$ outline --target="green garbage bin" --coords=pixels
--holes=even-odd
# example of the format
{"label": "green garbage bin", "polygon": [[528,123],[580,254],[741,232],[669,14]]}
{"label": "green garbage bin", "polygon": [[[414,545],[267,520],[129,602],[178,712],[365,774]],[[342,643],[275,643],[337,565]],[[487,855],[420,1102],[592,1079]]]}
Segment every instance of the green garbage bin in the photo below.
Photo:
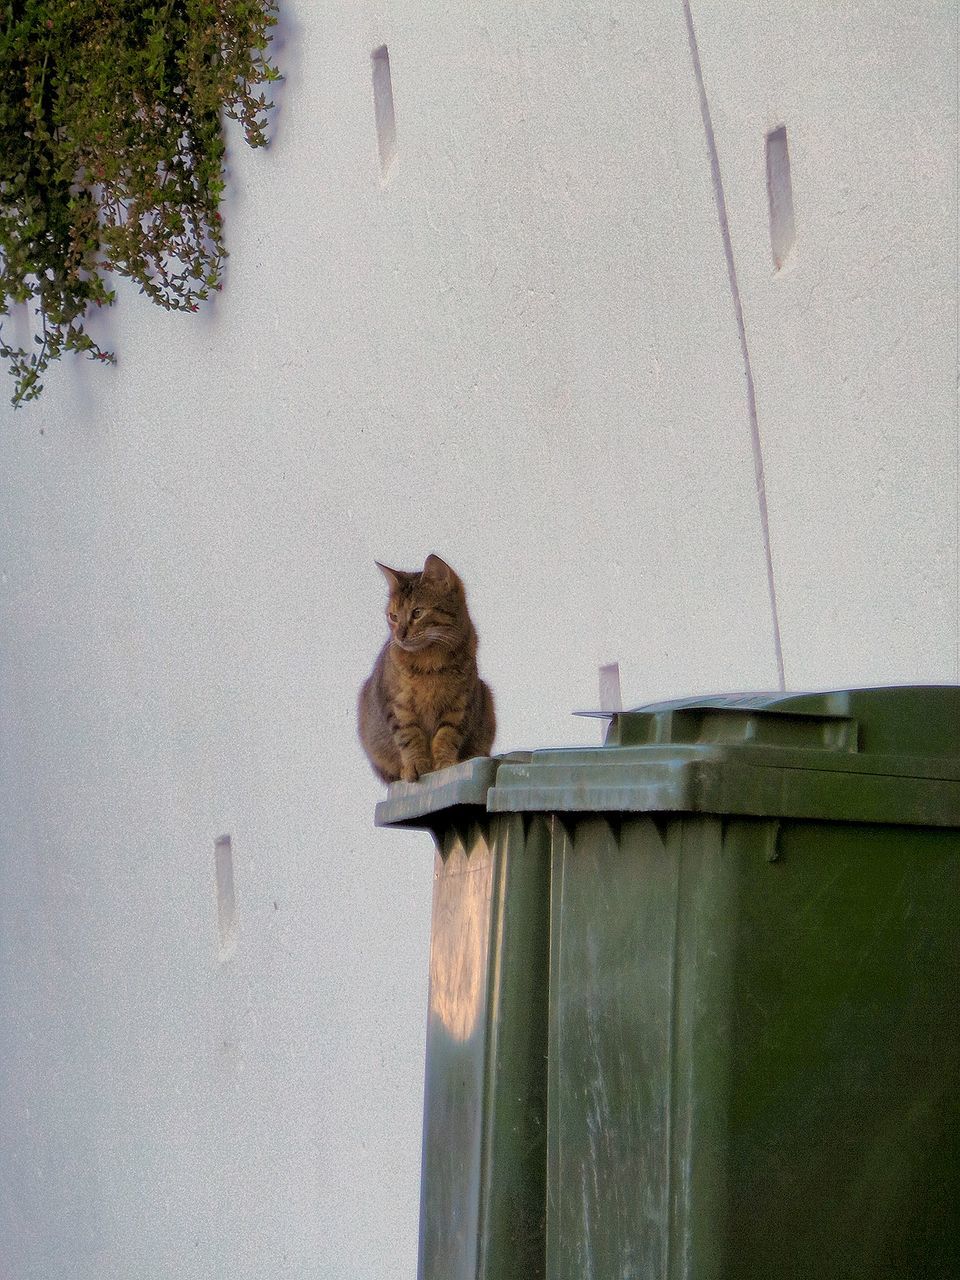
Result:
{"label": "green garbage bin", "polygon": [[[896,688],[817,694],[713,698],[650,707],[613,716],[604,747],[469,764],[389,796],[378,819],[432,825],[439,842],[428,1034],[421,1271],[425,1280],[547,1276],[551,1280],[960,1277],[960,688]],[[477,1038],[439,1040],[438,989]],[[458,953],[477,957],[465,999],[442,977]],[[434,1261],[436,1240],[464,1235],[454,1266]],[[465,891],[472,857],[487,888]],[[512,1251],[515,1225],[534,1257]],[[464,913],[485,935],[481,946],[464,925]]]}

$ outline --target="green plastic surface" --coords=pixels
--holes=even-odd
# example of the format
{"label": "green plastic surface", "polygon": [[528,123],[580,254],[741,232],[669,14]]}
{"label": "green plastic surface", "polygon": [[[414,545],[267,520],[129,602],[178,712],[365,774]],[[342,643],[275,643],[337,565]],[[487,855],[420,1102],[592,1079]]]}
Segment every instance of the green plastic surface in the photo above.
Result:
{"label": "green plastic surface", "polygon": [[376,805],[375,820],[377,826],[403,826],[436,829],[458,819],[467,818],[478,809],[485,810],[489,791],[493,785],[498,769],[503,762],[524,762],[530,759],[529,753],[514,753],[510,755],[490,758],[475,757],[445,769],[424,775],[422,779],[414,783],[396,782],[388,786],[387,797]]}
{"label": "green plastic surface", "polygon": [[545,823],[505,817],[446,825],[439,839],[435,866],[425,1086],[419,1270],[420,1280],[503,1280],[514,1275],[530,1280],[543,1280],[545,1262],[547,1023],[549,897],[549,843]]}
{"label": "green plastic surface", "polygon": [[499,769],[486,801],[491,812],[694,812],[765,817],[818,817],[832,820],[946,826],[960,826],[960,689],[953,687],[913,687],[799,695],[749,695],[663,704],[613,715],[603,749],[537,751],[530,760]]}
{"label": "green plastic surface", "polygon": [[960,1275],[960,841],[957,831],[814,822],[777,822],[690,815],[657,822],[644,815],[613,823],[598,817],[553,822],[548,1147],[548,1275],[551,1280],[614,1280],[625,1275],[707,1280],[873,1280],[896,1277],[950,1280]]}
{"label": "green plastic surface", "polygon": [[431,959],[421,1216],[420,1280],[616,1280],[655,1277],[659,1280],[958,1280],[960,1266],[960,689],[949,687],[696,699],[625,712],[612,719],[604,747],[467,762],[415,784],[391,787],[377,822],[431,828],[437,844]]}
{"label": "green plastic surface", "polygon": [[960,754],[960,686],[891,686],[815,693],[778,693],[727,695],[660,703],[613,715],[607,741],[611,744],[654,741],[762,741],[783,747],[817,745],[881,756],[956,757]]}

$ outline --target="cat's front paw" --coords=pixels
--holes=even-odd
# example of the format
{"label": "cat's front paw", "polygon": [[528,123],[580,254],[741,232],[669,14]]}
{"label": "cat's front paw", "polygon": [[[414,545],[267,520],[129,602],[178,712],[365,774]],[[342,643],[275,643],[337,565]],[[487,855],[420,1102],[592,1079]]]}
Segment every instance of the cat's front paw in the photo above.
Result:
{"label": "cat's front paw", "polygon": [[424,774],[430,772],[433,766],[430,760],[425,759],[415,759],[404,761],[401,767],[401,780],[407,782],[416,782]]}
{"label": "cat's front paw", "polygon": [[433,770],[440,770],[454,765],[459,762],[459,758],[456,752],[439,752],[435,753],[432,766]]}

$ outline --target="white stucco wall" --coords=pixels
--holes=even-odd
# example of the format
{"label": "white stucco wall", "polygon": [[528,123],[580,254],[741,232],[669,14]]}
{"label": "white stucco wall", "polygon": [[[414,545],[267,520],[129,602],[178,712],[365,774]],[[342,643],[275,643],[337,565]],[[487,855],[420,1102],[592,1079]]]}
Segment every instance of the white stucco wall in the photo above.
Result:
{"label": "white stucco wall", "polygon": [[[234,136],[225,217],[232,257],[225,292],[199,316],[167,316],[129,290],[97,325],[120,359],[116,370],[73,361],[51,372],[42,400],[0,420],[0,1276],[6,1279],[400,1280],[415,1268],[425,985],[433,850],[426,836],[373,829],[377,786],[354,739],[354,695],[381,641],[383,586],[372,559],[412,568],[436,550],[464,574],[481,637],[481,667],[499,698],[499,749],[597,739],[570,711],[597,703],[597,665],[619,660],[625,701],[777,685],[776,635],[752,442],[761,444],[774,592],[787,687],[958,679],[957,16],[954,4],[690,2],[729,235],[729,263],[684,3],[569,0],[549,6],[285,3],[279,59],[286,76],[270,151],[251,154]],[[779,124],[788,127],[797,241],[789,266],[772,270],[764,137]],[[392,68],[398,155],[383,185],[374,122],[370,51],[386,43]],[[233,955],[220,958],[213,841],[232,837],[239,927]]]}

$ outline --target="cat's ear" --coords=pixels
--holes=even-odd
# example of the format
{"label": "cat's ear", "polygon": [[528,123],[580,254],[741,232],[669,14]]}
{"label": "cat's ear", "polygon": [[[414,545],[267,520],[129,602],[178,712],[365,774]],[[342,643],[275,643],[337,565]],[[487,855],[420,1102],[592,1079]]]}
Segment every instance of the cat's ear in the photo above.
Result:
{"label": "cat's ear", "polygon": [[424,562],[423,577],[427,578],[447,586],[452,586],[460,580],[453,569],[437,556],[431,553]]}
{"label": "cat's ear", "polygon": [[398,590],[401,584],[401,573],[392,569],[375,560],[375,563],[386,579],[391,592]]}

